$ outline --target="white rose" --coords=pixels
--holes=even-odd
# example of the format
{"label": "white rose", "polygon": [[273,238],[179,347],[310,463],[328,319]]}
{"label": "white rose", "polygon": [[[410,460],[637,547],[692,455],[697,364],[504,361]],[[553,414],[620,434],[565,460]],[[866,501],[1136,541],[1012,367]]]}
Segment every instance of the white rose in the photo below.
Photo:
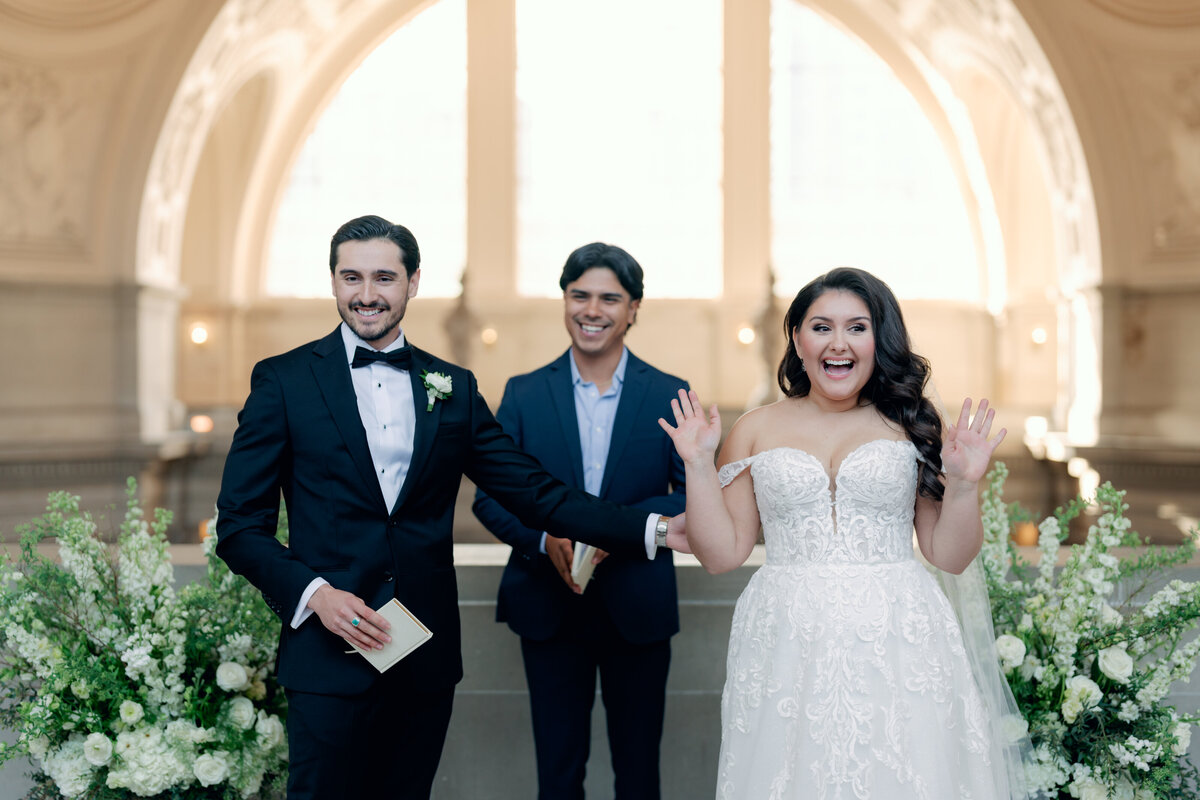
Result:
{"label": "white rose", "polygon": [[1076,694],[1072,693],[1068,693],[1064,699],[1061,709],[1063,718],[1068,724],[1072,724],[1083,710],[1083,706]]}
{"label": "white rose", "polygon": [[1107,788],[1101,783],[1091,778],[1083,778],[1073,782],[1070,787],[1073,795],[1080,800],[1109,800],[1109,794]]}
{"label": "white rose", "polygon": [[247,698],[239,696],[232,699],[228,705],[228,712],[230,721],[236,726],[244,730],[248,730],[255,725],[256,717],[256,712],[251,701]]}
{"label": "white rose", "polygon": [[999,727],[1002,735],[1007,742],[1016,742],[1026,737],[1029,732],[1028,722],[1022,717],[1016,714],[1010,714],[1003,717],[999,722]]}
{"label": "white rose", "polygon": [[44,735],[40,735],[27,741],[26,746],[29,753],[32,757],[39,760],[43,759],[47,752],[50,744],[48,737]]}
{"label": "white rose", "polygon": [[1026,651],[1026,644],[1019,638],[1006,633],[996,639],[996,650],[1005,671],[1011,670],[1020,666],[1025,659]]}
{"label": "white rose", "polygon": [[108,737],[101,733],[91,733],[84,742],[84,756],[89,763],[96,766],[104,766],[110,762],[113,751],[113,743]]}
{"label": "white rose", "polygon": [[1171,732],[1176,741],[1172,747],[1172,751],[1175,755],[1182,756],[1187,754],[1190,746],[1191,734],[1191,727],[1188,723],[1180,722],[1174,726]]}
{"label": "white rose", "polygon": [[443,375],[439,373],[429,373],[426,377],[429,386],[442,394],[449,394],[452,390],[452,379],[448,376]]}
{"label": "white rose", "polygon": [[1084,708],[1091,708],[1097,706],[1103,697],[1103,692],[1095,682],[1083,675],[1075,675],[1067,680],[1066,687],[1068,693],[1073,692],[1077,694]]}
{"label": "white rose", "polygon": [[121,721],[128,725],[133,725],[140,721],[144,715],[144,711],[141,705],[134,701],[127,700],[122,702],[119,708],[119,714]]}
{"label": "white rose", "polygon": [[90,696],[90,689],[86,681],[82,679],[71,684],[71,691],[76,697],[82,700],[87,700]]}
{"label": "white rose", "polygon": [[255,728],[260,737],[260,745],[264,750],[276,747],[284,741],[285,733],[283,725],[277,716],[260,712]]}
{"label": "white rose", "polygon": [[251,686],[250,674],[244,666],[236,662],[222,662],[218,668],[216,674],[216,681],[219,687],[228,692],[243,692]]}
{"label": "white rose", "polygon": [[233,662],[222,662],[216,672],[216,682],[221,689],[230,692],[239,692],[249,687],[250,683],[246,669],[240,664]]}
{"label": "white rose", "polygon": [[1113,681],[1123,684],[1127,683],[1132,675],[1134,665],[1132,659],[1122,646],[1113,646],[1100,651],[1098,661],[1099,667],[1102,673]]}
{"label": "white rose", "polygon": [[205,787],[219,784],[227,778],[229,773],[229,765],[227,759],[228,754],[224,751],[218,751],[211,754],[205,754],[198,757],[193,764],[193,772],[198,781]]}

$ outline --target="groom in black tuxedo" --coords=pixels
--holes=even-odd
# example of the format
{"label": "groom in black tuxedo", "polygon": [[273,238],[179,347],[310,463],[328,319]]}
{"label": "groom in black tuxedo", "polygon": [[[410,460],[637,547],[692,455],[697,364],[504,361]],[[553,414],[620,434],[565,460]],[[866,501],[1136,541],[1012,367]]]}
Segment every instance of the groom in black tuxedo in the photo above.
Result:
{"label": "groom in black tuxedo", "polygon": [[[416,240],[407,229],[371,215],[346,222],[331,239],[330,264],[333,291],[343,324],[323,338],[257,364],[225,466],[218,503],[217,554],[258,588],[282,621],[277,674],[288,695],[289,798],[428,798],[450,718],[455,684],[462,678],[460,631],[451,534],[455,500],[463,473],[530,527],[590,543],[614,554],[651,559],[665,540],[667,518],[602,502],[549,476],[504,433],[478,392],[474,374],[409,345],[398,325],[418,287],[420,256]],[[396,597],[433,631],[433,638],[383,674],[349,649],[379,647],[388,640],[387,623],[372,610]],[[281,494],[288,508],[289,547],[274,538]]]}

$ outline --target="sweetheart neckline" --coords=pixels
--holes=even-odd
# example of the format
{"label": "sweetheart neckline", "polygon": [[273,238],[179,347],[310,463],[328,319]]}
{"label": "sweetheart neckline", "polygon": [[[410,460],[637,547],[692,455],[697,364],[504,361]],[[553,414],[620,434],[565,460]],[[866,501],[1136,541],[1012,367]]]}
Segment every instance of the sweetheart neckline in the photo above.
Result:
{"label": "sweetheart neckline", "polygon": [[750,461],[767,453],[782,450],[787,450],[795,452],[807,457],[812,460],[826,477],[828,482],[828,487],[836,487],[842,469],[846,462],[859,451],[871,445],[881,442],[888,442],[902,445],[906,444],[916,450],[915,446],[909,439],[892,439],[879,437],[867,441],[851,449],[841,460],[837,466],[837,470],[832,474],[827,471],[820,459],[808,451],[798,447],[783,445],[768,448],[753,454],[744,460]]}

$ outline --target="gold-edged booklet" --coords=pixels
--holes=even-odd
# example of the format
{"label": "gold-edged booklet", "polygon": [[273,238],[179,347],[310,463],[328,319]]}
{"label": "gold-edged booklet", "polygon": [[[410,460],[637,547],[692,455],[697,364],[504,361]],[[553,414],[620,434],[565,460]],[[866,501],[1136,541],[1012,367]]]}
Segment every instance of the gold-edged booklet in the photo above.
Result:
{"label": "gold-edged booklet", "polygon": [[597,548],[580,542],[575,543],[571,573],[572,580],[579,586],[581,591],[585,588],[592,575],[595,565],[593,561]]}
{"label": "gold-edged booklet", "polygon": [[366,650],[356,647],[355,650],[382,673],[415,650],[432,636],[432,632],[401,603],[394,598],[376,611],[390,622],[391,627],[387,632],[391,639],[381,650]]}

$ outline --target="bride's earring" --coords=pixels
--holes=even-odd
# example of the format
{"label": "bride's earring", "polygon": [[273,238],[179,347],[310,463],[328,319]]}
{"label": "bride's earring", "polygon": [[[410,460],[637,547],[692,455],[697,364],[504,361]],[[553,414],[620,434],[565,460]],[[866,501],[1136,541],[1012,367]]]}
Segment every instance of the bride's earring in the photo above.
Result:
{"label": "bride's earring", "polygon": [[806,368],[802,359],[800,362],[800,369],[802,372],[806,372]]}

